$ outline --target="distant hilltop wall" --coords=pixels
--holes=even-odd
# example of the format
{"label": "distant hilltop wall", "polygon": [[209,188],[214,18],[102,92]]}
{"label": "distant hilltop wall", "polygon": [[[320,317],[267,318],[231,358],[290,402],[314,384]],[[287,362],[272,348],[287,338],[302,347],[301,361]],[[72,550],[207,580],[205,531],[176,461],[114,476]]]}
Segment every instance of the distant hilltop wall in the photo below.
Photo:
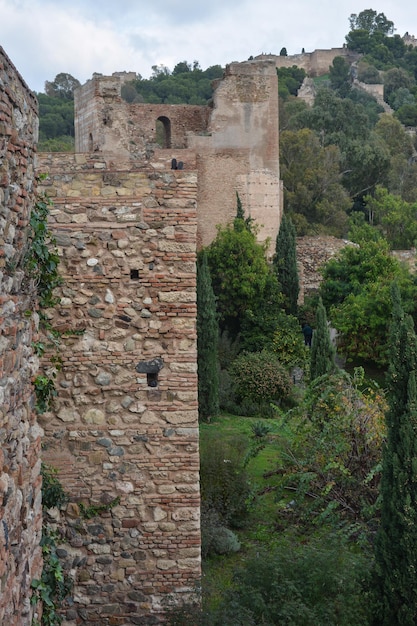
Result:
{"label": "distant hilltop wall", "polygon": [[266,59],[273,60],[277,68],[284,67],[289,68],[295,65],[305,70],[307,75],[311,77],[321,76],[328,73],[334,59],[339,56],[343,57],[350,63],[356,61],[361,55],[350,50],[346,47],[341,48],[321,49],[310,52],[292,55],[284,56],[268,54],[269,55],[261,54],[254,59]]}

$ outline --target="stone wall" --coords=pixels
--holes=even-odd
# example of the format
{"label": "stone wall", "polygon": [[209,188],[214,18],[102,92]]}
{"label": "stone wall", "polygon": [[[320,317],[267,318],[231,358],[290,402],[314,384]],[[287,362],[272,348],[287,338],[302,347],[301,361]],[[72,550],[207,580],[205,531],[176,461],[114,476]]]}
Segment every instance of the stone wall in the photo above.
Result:
{"label": "stone wall", "polygon": [[351,242],[331,236],[307,236],[297,238],[296,242],[297,246],[297,261],[300,284],[299,303],[302,304],[307,296],[318,291],[322,279],[321,270],[325,263],[338,254],[341,249],[348,245],[358,245]]}
{"label": "stone wall", "polygon": [[198,173],[198,246],[208,245],[216,235],[216,225],[230,223],[236,212],[236,191],[240,194],[245,211],[258,223],[260,241],[270,238],[272,253],[281,218],[282,204],[282,189],[279,177],[278,90],[275,63],[268,60],[229,64],[222,79],[216,82],[212,106],[128,104],[121,99],[121,89],[125,78],[117,74],[110,77],[94,77],[75,92],[75,122],[76,150],[82,152],[113,152],[115,164],[121,159],[137,162],[147,157],[152,162],[161,158],[161,151],[156,143],[158,121],[162,124],[164,135],[165,160],[168,167],[168,157],[182,161],[186,170],[196,168]]}
{"label": "stone wall", "polygon": [[336,57],[341,56],[345,58],[351,64],[361,56],[345,47],[341,48],[321,49],[311,52],[307,52],[293,55],[283,56],[269,54],[269,55],[262,54],[254,58],[259,59],[270,59],[274,61],[277,68],[284,67],[289,68],[295,65],[305,70],[306,74],[311,77],[321,76],[328,73],[331,65]]}
{"label": "stone wall", "polygon": [[32,342],[36,337],[36,315],[30,315],[34,305],[34,286],[24,276],[23,259],[27,245],[27,226],[34,199],[35,184],[34,175],[34,143],[37,139],[37,102],[1,47],[0,48],[0,357],[0,623],[10,626],[31,626],[34,608],[30,606],[30,587],[32,579],[40,576],[42,565],[41,550],[39,546],[42,522],[40,485],[40,430],[33,412],[33,396],[31,379],[38,368],[32,353]]}
{"label": "stone wall", "polygon": [[[196,342],[196,276],[195,272],[197,172],[157,169],[158,162],[144,163],[135,169],[131,163],[114,162],[114,155],[94,154],[42,155],[38,168],[49,173],[44,186],[54,203],[50,222],[60,251],[63,279],[60,305],[49,313],[53,327],[66,332],[58,351],[63,365],[57,376],[58,393],[53,412],[45,415],[41,422],[45,430],[44,459],[59,470],[59,475],[71,498],[65,513],[57,522],[66,531],[59,549],[65,565],[77,580],[72,601],[67,611],[65,624],[156,624],[164,596],[191,590],[200,577],[199,474]],[[82,516],[82,507],[96,506],[95,514],[90,520]]]}

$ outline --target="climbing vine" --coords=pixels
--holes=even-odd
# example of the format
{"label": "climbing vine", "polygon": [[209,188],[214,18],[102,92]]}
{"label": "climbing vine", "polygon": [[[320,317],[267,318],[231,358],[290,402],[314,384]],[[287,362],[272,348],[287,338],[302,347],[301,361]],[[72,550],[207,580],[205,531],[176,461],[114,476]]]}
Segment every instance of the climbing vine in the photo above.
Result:
{"label": "climbing vine", "polygon": [[52,202],[45,192],[38,195],[30,216],[29,225],[28,248],[25,258],[24,264],[27,276],[34,281],[36,288],[39,306],[41,310],[56,305],[59,300],[53,294],[54,289],[62,283],[62,278],[59,274],[59,256],[56,247],[56,242],[48,227],[48,218]]}
{"label": "climbing vine", "polygon": [[[42,605],[42,620],[34,619],[31,626],[59,626],[62,622],[62,618],[58,611],[61,604],[71,591],[72,587],[72,580],[65,572],[57,554],[57,534],[44,521],[42,532],[41,544],[43,559],[43,567],[40,579],[34,579],[31,584],[33,591],[31,602],[35,606],[39,601]],[[42,464],[41,472],[42,478],[42,505],[44,510],[54,507],[60,507],[68,501],[68,497],[56,475],[57,471],[49,465]]]}
{"label": "climbing vine", "polygon": [[[59,342],[52,330],[45,314],[45,309],[55,306],[60,301],[54,294],[54,289],[62,284],[62,278],[59,273],[59,264],[60,260],[56,246],[56,242],[48,227],[48,218],[52,202],[46,193],[39,193],[30,214],[27,251],[24,260],[24,267],[27,278],[35,283],[41,328],[48,333],[49,337],[56,346]],[[53,400],[56,395],[55,382],[56,373],[61,364],[59,356],[52,356],[51,361],[51,367],[43,373],[38,375],[33,381],[36,400],[35,408],[40,415],[49,409]],[[38,356],[43,356],[46,346],[44,342],[38,341],[33,344],[34,353]],[[40,175],[40,181],[46,176]]]}

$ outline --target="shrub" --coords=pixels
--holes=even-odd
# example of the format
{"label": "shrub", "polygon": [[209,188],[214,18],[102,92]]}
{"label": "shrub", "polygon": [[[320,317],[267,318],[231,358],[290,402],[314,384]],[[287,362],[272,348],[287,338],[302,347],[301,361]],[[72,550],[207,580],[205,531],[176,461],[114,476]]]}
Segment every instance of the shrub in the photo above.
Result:
{"label": "shrub", "polygon": [[249,495],[249,486],[246,473],[243,467],[243,461],[246,453],[247,441],[242,439],[235,439],[233,447],[220,439],[216,432],[202,441],[200,456],[201,475],[202,524],[204,528],[206,520],[208,525],[213,525],[216,518],[216,525],[236,527],[241,526],[247,513],[247,499]]}
{"label": "shrub", "polygon": [[366,556],[354,555],[340,541],[333,541],[326,538],[325,543],[317,542],[311,545],[294,546],[290,543],[282,545],[273,551],[259,552],[255,558],[251,558],[235,574],[235,586],[226,594],[223,606],[223,621],[215,622],[221,624],[252,624],[304,626],[308,624],[323,626],[334,624],[341,626],[364,626],[369,623],[368,604],[364,599],[363,581],[369,572]]}
{"label": "shrub", "polygon": [[258,404],[270,401],[282,402],[288,399],[290,395],[292,386],[290,378],[288,373],[276,355],[267,351],[263,351],[258,353],[243,353],[237,357],[231,366],[229,371],[233,381],[236,395],[242,401],[248,401]]}
{"label": "shrub", "polygon": [[203,559],[212,554],[224,555],[236,552],[240,550],[240,543],[235,533],[231,530],[222,524],[220,517],[214,509],[206,508],[207,505],[203,505],[201,510],[202,518],[202,526],[201,530],[202,540],[202,553]]}
{"label": "shrub", "polygon": [[306,393],[306,399],[300,408],[301,422],[288,425],[291,432],[286,434],[287,443],[286,468],[277,472],[283,475],[282,494],[286,499],[289,488],[294,494],[295,499],[304,514],[324,517],[337,511],[350,519],[362,519],[366,521],[373,515],[377,499],[382,445],[385,431],[384,416],[386,405],[384,394],[378,389],[359,390],[360,379],[349,376],[346,372],[325,375],[312,382]]}
{"label": "shrub", "polygon": [[288,368],[292,368],[298,366],[306,369],[310,356],[309,349],[305,346],[299,322],[294,316],[288,315],[281,315],[273,337],[272,350],[278,357],[281,363]]}

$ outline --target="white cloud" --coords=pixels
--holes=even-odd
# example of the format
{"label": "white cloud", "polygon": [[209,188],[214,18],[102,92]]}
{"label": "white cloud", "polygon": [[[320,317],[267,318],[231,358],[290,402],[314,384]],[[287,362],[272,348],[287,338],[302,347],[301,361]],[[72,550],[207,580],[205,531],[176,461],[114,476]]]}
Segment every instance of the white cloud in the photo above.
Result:
{"label": "white cloud", "polygon": [[[53,80],[58,73],[65,71],[84,83],[95,72],[110,74],[115,71],[135,71],[145,77],[150,76],[152,65],[164,64],[172,69],[177,62],[198,60],[203,68],[216,64],[224,65],[232,61],[241,61],[262,52],[278,53],[285,46],[289,54],[300,53],[303,46],[307,52],[315,49],[341,46],[349,29],[348,19],[351,13],[360,13],[364,8],[361,2],[354,0],[322,0],[319,4],[307,0],[245,0],[214,0],[204,3],[193,0],[124,0],[73,0],[69,3],[62,0],[0,0],[0,13],[3,26],[0,43],[30,87],[36,91],[42,91],[46,80]],[[394,22],[398,33],[402,35],[406,31],[417,35],[417,3],[413,0],[404,0],[400,3],[387,0],[379,0],[378,12],[382,12]]]}

